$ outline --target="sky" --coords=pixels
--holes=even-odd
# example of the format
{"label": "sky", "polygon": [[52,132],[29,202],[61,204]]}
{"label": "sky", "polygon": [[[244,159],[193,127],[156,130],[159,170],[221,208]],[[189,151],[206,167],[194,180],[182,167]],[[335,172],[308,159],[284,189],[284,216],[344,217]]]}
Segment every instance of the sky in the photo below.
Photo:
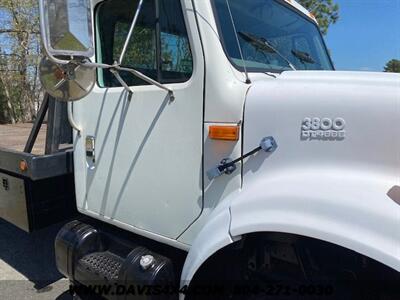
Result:
{"label": "sky", "polygon": [[335,0],[340,6],[340,18],[337,23],[331,26],[325,39],[337,70],[382,71],[386,63],[391,59],[400,59],[400,0]]}

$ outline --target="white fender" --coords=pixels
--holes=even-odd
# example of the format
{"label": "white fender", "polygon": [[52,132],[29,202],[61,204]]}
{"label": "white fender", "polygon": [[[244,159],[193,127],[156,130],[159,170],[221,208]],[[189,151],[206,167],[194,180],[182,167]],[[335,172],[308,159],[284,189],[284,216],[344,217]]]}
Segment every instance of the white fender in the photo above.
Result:
{"label": "white fender", "polygon": [[229,230],[231,219],[229,208],[228,201],[225,201],[219,205],[210,216],[208,221],[196,238],[190,250],[185,262],[181,277],[181,286],[188,285],[197,271],[206,260],[219,250],[232,243],[233,243]]}
{"label": "white fender", "polygon": [[[246,234],[260,232],[275,232],[293,234],[313,238],[344,247],[376,260],[400,272],[400,219],[399,206],[382,192],[388,189],[391,184],[384,181],[378,182],[360,174],[354,177],[348,176],[338,176],[334,170],[326,170],[326,174],[321,173],[325,179],[316,178],[314,174],[303,172],[293,172],[291,176],[284,174],[273,174],[245,187],[242,191],[231,195],[215,211],[192,245],[183,269],[181,280],[182,285],[187,285],[204,262],[214,254]],[[315,182],[314,186],[308,183]]]}
{"label": "white fender", "polygon": [[329,242],[350,249],[380,262],[390,267],[400,271],[400,206],[390,199],[386,194],[393,185],[388,178],[379,181],[364,174],[343,174],[338,170],[302,171],[294,169],[290,172],[284,171],[260,178],[242,191],[239,198],[234,200],[231,205],[231,223],[230,232],[233,237],[255,232],[275,232],[296,234]]}

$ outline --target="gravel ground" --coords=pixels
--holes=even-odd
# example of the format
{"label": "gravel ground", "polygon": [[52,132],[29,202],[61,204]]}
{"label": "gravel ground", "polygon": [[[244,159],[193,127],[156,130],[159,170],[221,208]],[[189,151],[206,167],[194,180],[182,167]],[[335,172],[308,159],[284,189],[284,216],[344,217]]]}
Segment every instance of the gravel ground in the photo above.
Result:
{"label": "gravel ground", "polygon": [[[25,145],[30,133],[33,124],[29,123],[24,124],[4,125],[0,125],[0,148],[4,148],[13,150],[18,151],[23,151]],[[32,151],[33,154],[43,154],[44,152],[46,133],[46,124],[43,124],[38,136],[36,142]]]}
{"label": "gravel ground", "polygon": [[71,298],[68,291],[69,283],[56,269],[54,255],[54,240],[57,233],[63,224],[58,224],[37,232],[30,234],[24,232],[10,224],[0,219],[0,299],[12,300],[27,299],[45,299],[70,300]]}

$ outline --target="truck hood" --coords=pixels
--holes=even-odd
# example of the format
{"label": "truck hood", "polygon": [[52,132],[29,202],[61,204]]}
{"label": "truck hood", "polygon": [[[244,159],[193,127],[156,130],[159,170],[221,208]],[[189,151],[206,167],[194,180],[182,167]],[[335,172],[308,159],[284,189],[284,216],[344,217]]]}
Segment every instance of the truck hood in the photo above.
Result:
{"label": "truck hood", "polygon": [[230,200],[231,223],[230,232],[232,236],[240,236],[252,232],[282,232],[311,237],[330,242],[353,250],[400,270],[399,248],[400,234],[400,207],[396,202],[396,191],[400,185],[400,75],[375,73],[329,72],[286,72],[277,78],[265,75],[253,82],[246,99],[243,127],[243,141],[245,153],[255,148],[263,137],[273,136],[279,147],[272,153],[259,152],[245,160],[242,167],[243,187],[238,196]]}
{"label": "truck hood", "polygon": [[244,181],[246,185],[246,177],[257,176],[263,173],[250,170],[262,168],[263,164],[268,164],[268,172],[296,167],[305,168],[319,167],[323,166],[355,170],[367,169],[373,172],[378,172],[399,178],[400,132],[400,74],[356,72],[312,71],[298,71],[294,72],[285,72],[276,78],[254,80],[246,98],[244,122],[244,153],[253,149],[264,136],[274,136],[280,148],[267,160],[260,162],[249,160],[244,167]]}

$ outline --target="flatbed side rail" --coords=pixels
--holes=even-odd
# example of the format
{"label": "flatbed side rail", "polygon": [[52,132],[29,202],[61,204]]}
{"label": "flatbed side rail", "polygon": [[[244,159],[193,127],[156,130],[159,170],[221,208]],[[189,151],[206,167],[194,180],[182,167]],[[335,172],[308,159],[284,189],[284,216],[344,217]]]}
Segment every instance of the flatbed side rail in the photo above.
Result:
{"label": "flatbed side rail", "polygon": [[[0,170],[15,176],[27,178],[34,180],[38,180],[65,175],[73,173],[73,150],[71,149],[60,152],[47,155],[38,155],[1,148],[0,149]],[[26,169],[21,169],[21,163],[25,163]]]}

